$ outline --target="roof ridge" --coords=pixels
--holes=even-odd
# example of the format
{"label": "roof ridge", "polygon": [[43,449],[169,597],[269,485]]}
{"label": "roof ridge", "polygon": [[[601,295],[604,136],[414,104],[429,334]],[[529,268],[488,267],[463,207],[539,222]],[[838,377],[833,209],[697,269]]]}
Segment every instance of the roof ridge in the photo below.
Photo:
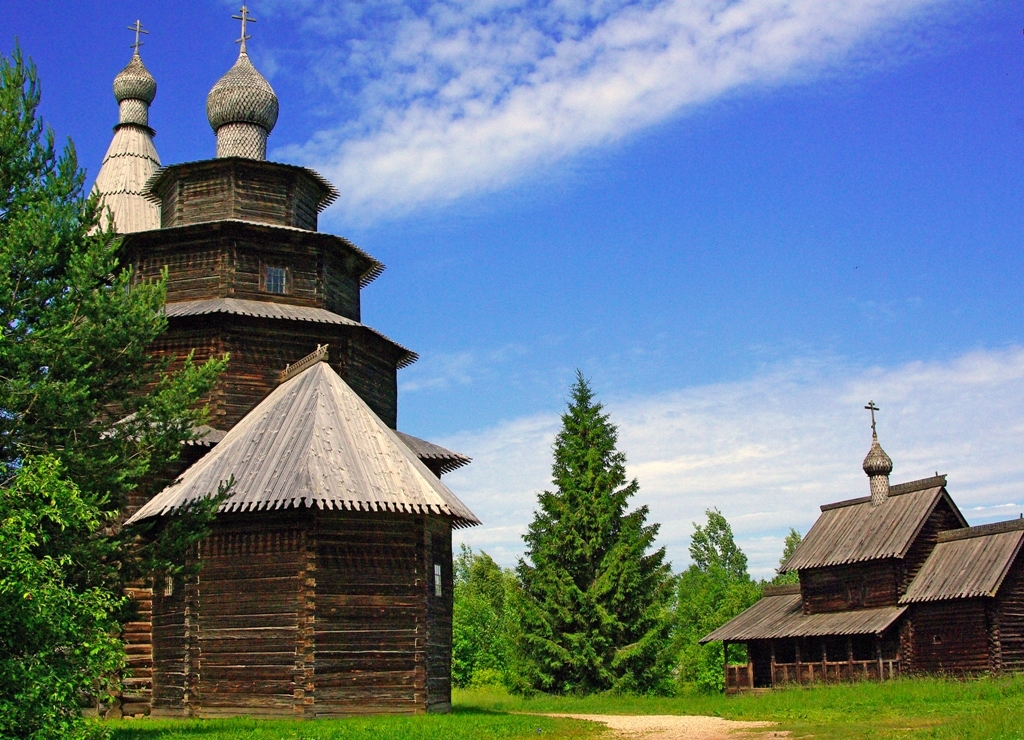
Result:
{"label": "roof ridge", "polygon": [[944,474],[897,484],[890,486],[889,493],[890,496],[897,495],[938,487],[945,487],[946,483],[946,475]]}
{"label": "roof ridge", "polygon": [[1018,531],[1024,531],[1024,518],[1018,518],[1004,521],[938,532],[938,542],[946,542]]}
{"label": "roof ridge", "polygon": [[766,585],[763,589],[763,597],[769,597],[786,595],[801,594],[801,589],[800,584],[788,584]]}

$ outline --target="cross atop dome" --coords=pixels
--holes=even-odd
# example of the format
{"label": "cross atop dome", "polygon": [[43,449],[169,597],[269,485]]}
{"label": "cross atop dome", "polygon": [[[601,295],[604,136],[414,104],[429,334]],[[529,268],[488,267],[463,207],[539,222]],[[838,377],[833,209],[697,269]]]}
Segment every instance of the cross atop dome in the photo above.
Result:
{"label": "cross atop dome", "polygon": [[140,34],[144,34],[149,35],[148,31],[143,29],[141,21],[137,19],[133,26],[126,27],[131,31],[135,31],[135,42],[129,47],[133,49],[133,56],[139,56],[139,49],[145,43],[140,40]]}
{"label": "cross atop dome", "polygon": [[246,27],[247,23],[255,23],[256,19],[250,16],[246,5],[243,4],[238,15],[233,15],[232,18],[241,22],[241,37],[234,42],[241,44],[240,51],[241,54],[247,54],[246,45],[246,41],[252,37],[246,34]]}

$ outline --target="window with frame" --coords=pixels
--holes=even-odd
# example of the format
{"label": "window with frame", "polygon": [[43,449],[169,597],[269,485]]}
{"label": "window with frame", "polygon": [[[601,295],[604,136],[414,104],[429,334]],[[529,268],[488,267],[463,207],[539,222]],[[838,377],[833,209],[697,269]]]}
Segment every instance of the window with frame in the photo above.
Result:
{"label": "window with frame", "polygon": [[270,266],[266,266],[264,280],[264,288],[266,292],[278,294],[285,294],[287,291],[287,268],[283,267]]}
{"label": "window with frame", "polygon": [[441,564],[435,562],[434,567],[434,575],[435,597],[442,597],[442,571]]}

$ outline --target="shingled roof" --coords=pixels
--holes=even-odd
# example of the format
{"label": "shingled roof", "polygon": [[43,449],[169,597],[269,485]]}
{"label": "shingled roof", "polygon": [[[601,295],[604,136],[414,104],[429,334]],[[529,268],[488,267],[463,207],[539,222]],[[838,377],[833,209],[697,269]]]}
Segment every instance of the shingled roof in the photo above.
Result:
{"label": "shingled roof", "polygon": [[1024,541],[1024,518],[1009,521],[954,530],[939,533],[937,543],[923,566],[900,601],[901,604],[959,598],[994,597],[1018,554]]}
{"label": "shingled roof", "polygon": [[472,458],[457,452],[449,450],[441,446],[411,435],[395,430],[396,434],[417,456],[422,462],[427,460],[437,462],[441,473],[449,473],[470,463]]}
{"label": "shingled roof", "polygon": [[800,637],[814,637],[840,635],[862,635],[881,634],[902,615],[906,607],[896,606],[841,612],[823,613],[804,615],[802,609],[802,601],[798,584],[787,587],[766,588],[765,596],[751,607],[724,625],[701,639],[701,643],[724,640],[739,641]]}
{"label": "shingled roof", "polygon": [[890,487],[888,498],[878,506],[872,506],[870,496],[848,500],[821,506],[821,514],[793,555],[779,571],[783,572],[853,563],[886,558],[903,558],[940,499],[946,502],[965,527],[967,523],[945,489],[945,476],[937,476]]}
{"label": "shingled roof", "polygon": [[326,362],[317,362],[280,385],[225,435],[224,439],[177,480],[138,510],[128,523],[166,514],[217,491],[219,483],[235,477],[231,495],[220,507],[221,512],[260,511],[287,507],[379,511],[450,516],[456,527],[480,524],[474,514],[419,460],[414,452],[375,414]]}

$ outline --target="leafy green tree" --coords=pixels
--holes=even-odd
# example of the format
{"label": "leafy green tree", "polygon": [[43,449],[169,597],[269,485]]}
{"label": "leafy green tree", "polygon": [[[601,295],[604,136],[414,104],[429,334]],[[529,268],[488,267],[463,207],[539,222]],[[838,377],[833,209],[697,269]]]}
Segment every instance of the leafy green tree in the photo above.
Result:
{"label": "leafy green tree", "polygon": [[76,722],[79,693],[104,686],[105,672],[119,664],[115,640],[106,640],[124,581],[139,573],[135,534],[121,531],[119,524],[128,492],[146,484],[147,476],[175,458],[207,413],[198,402],[209,392],[226,359],[197,365],[186,357],[173,374],[145,350],[165,328],[163,283],[138,282],[118,260],[119,240],[113,232],[100,230],[98,200],[84,196],[84,178],[70,141],[58,155],[53,134],[36,115],[41,93],[34,66],[16,49],[10,57],[0,55],[0,490],[3,501],[3,555],[0,559],[0,596],[5,602],[0,652],[0,726],[4,737],[69,738],[86,731]]}
{"label": "leafy green tree", "polygon": [[[694,685],[702,691],[724,691],[724,656],[722,642],[699,645],[699,640],[745,610],[761,597],[761,585],[751,580],[747,570],[747,558],[735,543],[731,527],[718,509],[707,509],[705,525],[695,525],[690,547],[692,563],[679,579],[676,613],[676,647],[679,657],[678,675],[681,683]],[[742,659],[742,646],[730,646],[730,660]]]}
{"label": "leafy green tree", "polygon": [[97,532],[102,524],[96,508],[83,499],[76,486],[63,477],[60,463],[52,457],[26,459],[12,481],[0,488],[0,737],[40,739],[88,737],[95,734],[80,716],[80,696],[112,687],[114,674],[124,665],[124,652],[116,637],[116,624],[113,614],[120,600],[104,588],[73,588],[70,577],[76,565],[68,554],[38,554],[50,550],[49,533],[63,529]]}
{"label": "leafy green tree", "polygon": [[617,430],[595,397],[588,381],[579,372],[554,445],[553,490],[539,494],[539,508],[524,538],[528,547],[527,559],[520,560],[517,570],[523,590],[522,650],[530,663],[525,679],[535,690],[581,693],[606,690],[649,692],[668,690],[671,665],[668,649],[671,624],[668,605],[672,597],[672,579],[663,548],[652,550],[659,525],[647,523],[647,506],[627,511],[628,500],[638,491],[638,482],[625,480],[625,455],[616,450]]}
{"label": "leafy green tree", "polygon": [[518,662],[515,652],[516,621],[513,610],[515,591],[517,587],[514,573],[503,569],[485,552],[476,553],[464,544],[455,561],[455,579],[453,605],[453,633],[452,674],[454,685],[462,687],[473,685],[504,685],[510,687],[516,684],[515,668]]}
{"label": "leafy green tree", "polygon": [[784,546],[783,550],[776,573],[772,580],[772,585],[795,584],[799,583],[799,574],[795,571],[784,573],[779,572],[789,559],[791,558],[802,541],[802,535],[795,529],[791,527],[784,540]]}

